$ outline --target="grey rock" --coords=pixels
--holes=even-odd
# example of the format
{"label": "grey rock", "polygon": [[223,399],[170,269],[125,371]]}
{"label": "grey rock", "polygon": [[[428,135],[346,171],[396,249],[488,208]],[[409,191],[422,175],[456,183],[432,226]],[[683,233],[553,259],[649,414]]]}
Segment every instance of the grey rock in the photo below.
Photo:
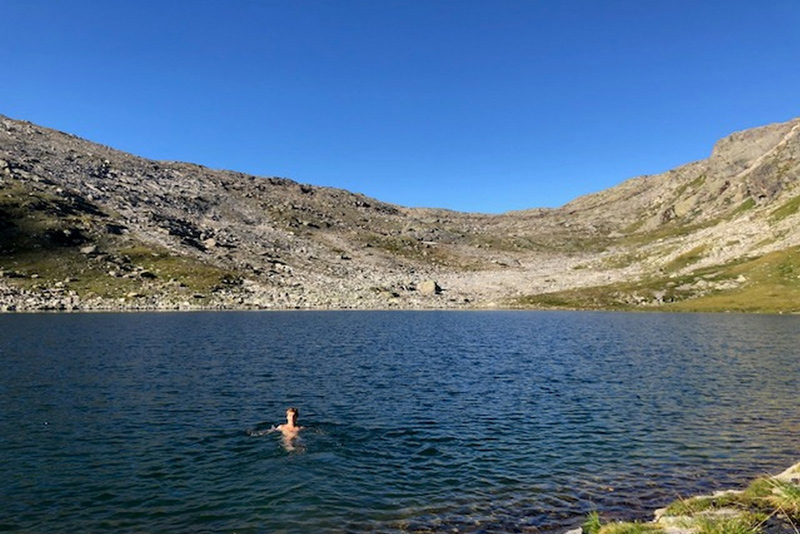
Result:
{"label": "grey rock", "polygon": [[422,295],[437,295],[441,293],[442,289],[436,281],[432,280],[423,280],[417,284],[416,288],[418,292]]}

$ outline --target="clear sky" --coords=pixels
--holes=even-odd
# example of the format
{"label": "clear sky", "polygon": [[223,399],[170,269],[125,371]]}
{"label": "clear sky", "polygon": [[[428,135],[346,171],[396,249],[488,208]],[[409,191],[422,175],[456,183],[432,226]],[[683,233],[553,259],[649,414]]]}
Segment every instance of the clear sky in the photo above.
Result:
{"label": "clear sky", "polygon": [[636,175],[657,173],[708,155],[714,141],[730,132],[800,116],[800,0],[284,0],[175,0],[0,0],[0,114],[49,126],[149,158],[177,160],[343,188],[402,205],[489,212],[561,205],[577,196],[612,186]]}

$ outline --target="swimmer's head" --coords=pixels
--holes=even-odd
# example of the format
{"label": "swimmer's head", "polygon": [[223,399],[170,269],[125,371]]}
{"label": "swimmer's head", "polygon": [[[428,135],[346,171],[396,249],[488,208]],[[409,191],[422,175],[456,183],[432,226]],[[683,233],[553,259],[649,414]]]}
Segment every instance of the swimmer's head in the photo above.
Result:
{"label": "swimmer's head", "polygon": [[296,407],[291,407],[286,410],[287,423],[288,422],[292,424],[292,425],[296,424],[298,416],[299,416],[299,411]]}

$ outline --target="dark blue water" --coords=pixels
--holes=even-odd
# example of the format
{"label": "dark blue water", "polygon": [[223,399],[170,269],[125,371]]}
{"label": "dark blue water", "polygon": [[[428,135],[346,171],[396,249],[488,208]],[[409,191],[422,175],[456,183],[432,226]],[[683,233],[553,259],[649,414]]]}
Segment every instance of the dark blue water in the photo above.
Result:
{"label": "dark blue water", "polygon": [[[782,469],[800,458],[800,317],[766,316],[519,312],[271,312],[243,313],[0,315],[0,532],[48,532],[295,533],[357,532],[537,532],[573,525],[594,508],[609,514],[642,515],[678,496],[745,483],[750,477]],[[300,407],[301,441],[288,451],[279,434],[250,435],[282,421],[286,406]]]}

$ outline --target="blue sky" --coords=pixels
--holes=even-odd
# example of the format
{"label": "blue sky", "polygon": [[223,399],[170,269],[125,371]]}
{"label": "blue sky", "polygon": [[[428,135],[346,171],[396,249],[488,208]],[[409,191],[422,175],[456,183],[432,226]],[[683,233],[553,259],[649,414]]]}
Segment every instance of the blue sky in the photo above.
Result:
{"label": "blue sky", "polygon": [[177,160],[343,188],[402,205],[491,212],[560,205],[577,196],[609,187],[636,175],[658,173],[708,155],[715,140],[733,131],[800,117],[800,0],[685,0],[457,0],[115,1],[0,0],[0,114],[49,126],[149,158]]}

